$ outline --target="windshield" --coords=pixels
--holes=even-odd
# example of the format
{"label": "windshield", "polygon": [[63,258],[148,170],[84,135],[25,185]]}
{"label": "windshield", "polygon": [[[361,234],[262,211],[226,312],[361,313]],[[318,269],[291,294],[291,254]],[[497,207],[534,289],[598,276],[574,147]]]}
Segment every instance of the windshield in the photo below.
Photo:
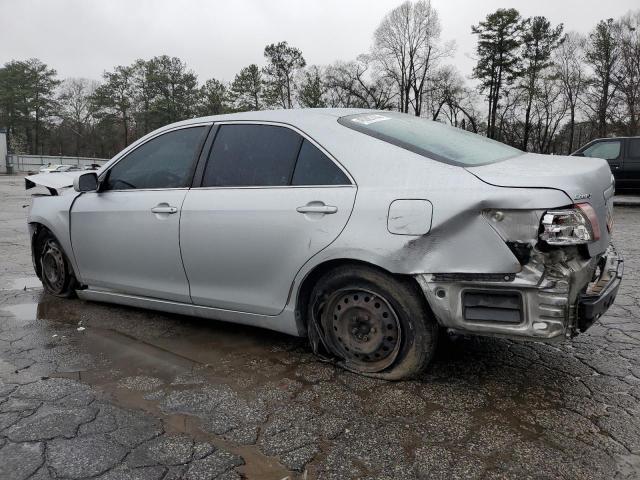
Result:
{"label": "windshield", "polygon": [[463,166],[475,166],[496,162],[520,155],[522,151],[504,144],[470,132],[434,121],[430,121],[422,118],[396,112],[382,112],[378,113],[350,115],[339,118],[339,123],[345,126],[421,155],[442,162]]}

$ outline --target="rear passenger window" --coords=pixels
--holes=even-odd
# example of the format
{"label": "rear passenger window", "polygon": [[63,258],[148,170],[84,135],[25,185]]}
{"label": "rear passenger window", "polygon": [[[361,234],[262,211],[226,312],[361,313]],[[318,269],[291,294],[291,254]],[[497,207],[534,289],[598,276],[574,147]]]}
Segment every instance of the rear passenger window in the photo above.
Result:
{"label": "rear passenger window", "polygon": [[292,181],[292,185],[348,185],[351,183],[343,172],[338,168],[336,164],[325,155],[321,151],[308,141],[304,140],[299,154]]}
{"label": "rear passenger window", "polygon": [[629,142],[629,157],[632,158],[636,159],[640,159],[640,138],[636,138],[638,139],[630,139]]}
{"label": "rear passenger window", "polygon": [[301,143],[302,137],[295,132],[288,128],[268,125],[254,125],[235,124],[220,126],[210,153],[204,175],[202,187],[219,186],[285,186],[289,184]]}

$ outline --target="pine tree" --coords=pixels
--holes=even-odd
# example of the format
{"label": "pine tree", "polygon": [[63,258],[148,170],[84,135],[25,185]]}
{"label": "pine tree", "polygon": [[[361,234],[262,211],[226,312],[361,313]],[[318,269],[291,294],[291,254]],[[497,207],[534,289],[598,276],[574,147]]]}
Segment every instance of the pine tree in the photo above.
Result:
{"label": "pine tree", "polygon": [[489,105],[487,125],[487,136],[495,139],[497,135],[496,126],[497,111],[504,86],[511,83],[517,78],[519,72],[520,60],[518,56],[520,44],[521,20],[519,12],[515,9],[498,9],[497,11],[489,15],[476,26],[472,26],[472,33],[477,34],[479,38],[477,47],[478,61],[473,72],[474,77],[481,81],[481,91],[486,92]]}
{"label": "pine tree", "polygon": [[292,108],[295,88],[295,73],[306,66],[306,62],[300,50],[294,47],[290,47],[285,40],[279,43],[266,46],[264,51],[264,55],[268,62],[263,71],[266,77],[265,86],[265,98],[269,106],[279,106],[283,108]]}
{"label": "pine tree", "polygon": [[235,77],[230,87],[230,96],[237,110],[242,111],[260,110],[262,106],[263,82],[264,84],[262,73],[257,65],[251,64],[240,71]]}
{"label": "pine tree", "polygon": [[522,57],[523,63],[521,88],[524,93],[525,101],[525,115],[523,129],[522,149],[526,151],[528,148],[531,129],[531,112],[539,81],[545,69],[550,66],[551,54],[558,45],[563,31],[563,24],[553,27],[546,17],[537,16],[524,20],[522,28]]}
{"label": "pine tree", "polygon": [[314,66],[304,72],[302,81],[299,87],[298,102],[302,107],[313,108],[325,107],[326,103],[324,98],[325,90],[324,83],[320,69],[316,66]]}

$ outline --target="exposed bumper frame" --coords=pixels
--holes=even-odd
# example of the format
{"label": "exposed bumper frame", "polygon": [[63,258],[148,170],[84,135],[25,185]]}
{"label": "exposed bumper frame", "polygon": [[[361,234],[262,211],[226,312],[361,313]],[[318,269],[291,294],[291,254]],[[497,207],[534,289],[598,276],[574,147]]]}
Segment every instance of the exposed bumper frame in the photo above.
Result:
{"label": "exposed bumper frame", "polygon": [[[561,250],[550,253],[535,252],[527,265],[518,274],[493,275],[483,274],[415,275],[440,325],[462,333],[547,341],[558,340],[574,336],[590,327],[614,302],[623,273],[623,261],[611,244],[606,252],[596,258],[584,259]],[[507,323],[496,321],[472,321],[465,318],[462,299],[464,293],[470,291],[482,291],[500,293],[520,293],[522,300],[522,320],[517,323]],[[600,268],[598,278],[593,278]]]}

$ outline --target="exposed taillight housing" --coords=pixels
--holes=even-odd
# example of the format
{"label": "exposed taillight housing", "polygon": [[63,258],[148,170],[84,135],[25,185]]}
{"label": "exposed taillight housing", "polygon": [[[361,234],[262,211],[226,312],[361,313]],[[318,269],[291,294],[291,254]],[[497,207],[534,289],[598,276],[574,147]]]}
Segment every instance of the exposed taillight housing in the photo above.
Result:
{"label": "exposed taillight housing", "polygon": [[601,235],[598,217],[594,209],[590,203],[580,203],[576,205],[588,218],[592,228],[593,237],[593,241],[599,240]]}
{"label": "exposed taillight housing", "polygon": [[547,211],[543,216],[541,224],[543,228],[539,238],[550,245],[560,246],[586,244],[600,239],[600,230],[597,215],[592,206],[588,203],[580,203],[571,208]]}

